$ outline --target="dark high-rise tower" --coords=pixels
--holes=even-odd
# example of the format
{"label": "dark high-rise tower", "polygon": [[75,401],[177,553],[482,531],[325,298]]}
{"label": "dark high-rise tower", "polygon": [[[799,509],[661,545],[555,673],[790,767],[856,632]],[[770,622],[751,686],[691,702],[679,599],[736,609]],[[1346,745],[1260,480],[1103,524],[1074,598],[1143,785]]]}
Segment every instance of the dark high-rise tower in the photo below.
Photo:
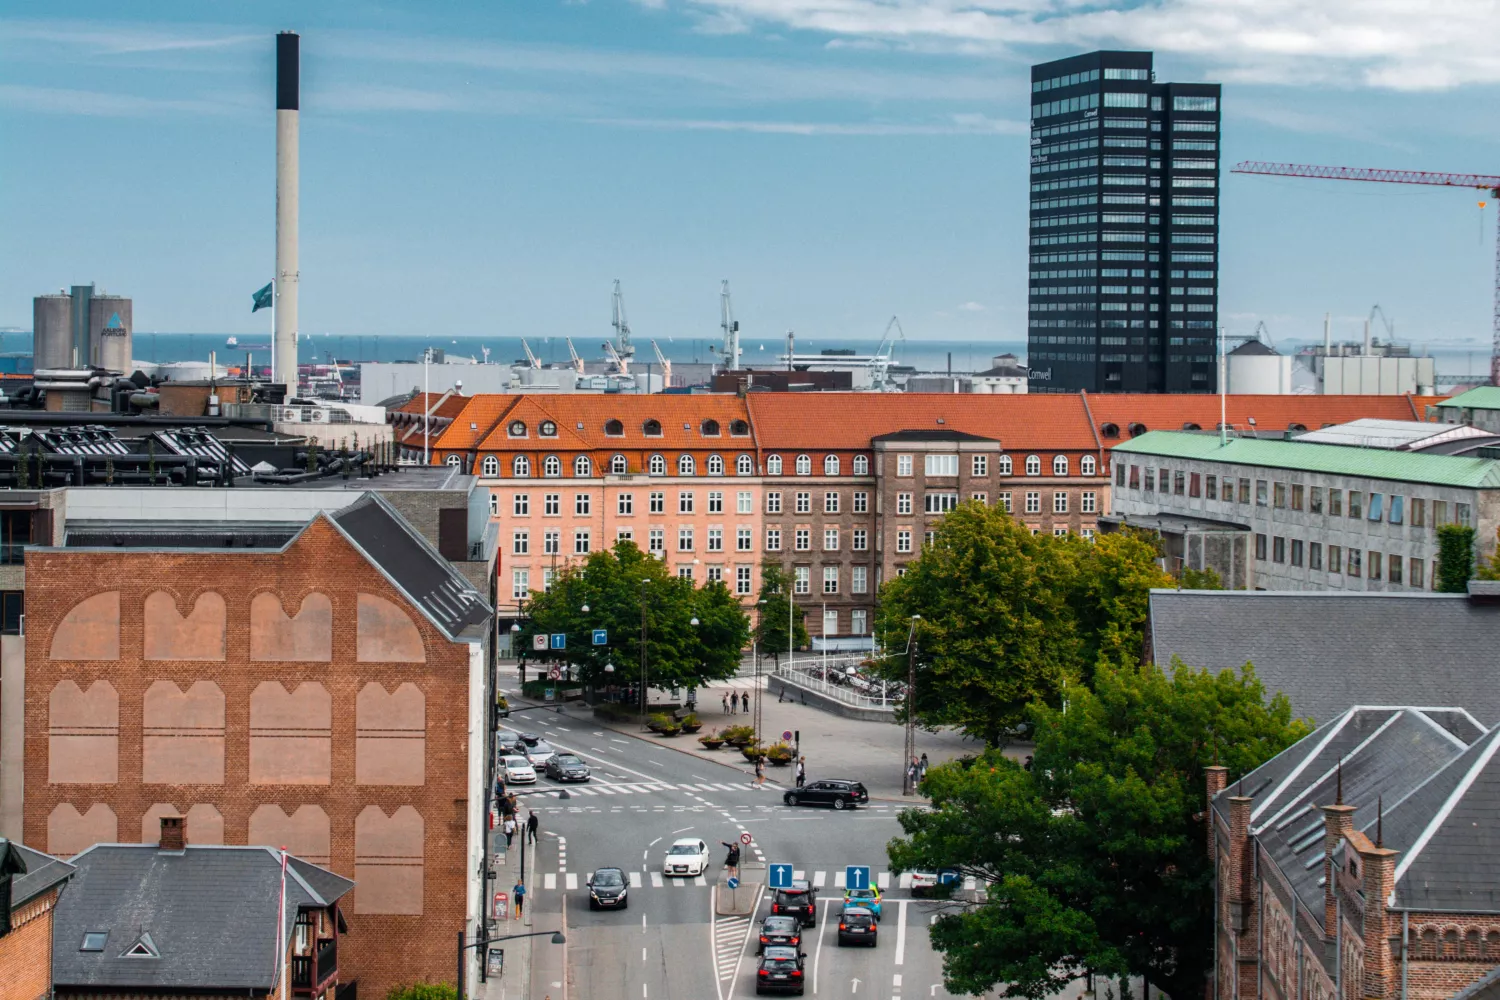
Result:
{"label": "dark high-rise tower", "polygon": [[1156,83],[1150,52],[1100,51],[1032,67],[1028,341],[1032,391],[1163,392],[1216,392],[1216,357],[1218,273],[1220,85]]}

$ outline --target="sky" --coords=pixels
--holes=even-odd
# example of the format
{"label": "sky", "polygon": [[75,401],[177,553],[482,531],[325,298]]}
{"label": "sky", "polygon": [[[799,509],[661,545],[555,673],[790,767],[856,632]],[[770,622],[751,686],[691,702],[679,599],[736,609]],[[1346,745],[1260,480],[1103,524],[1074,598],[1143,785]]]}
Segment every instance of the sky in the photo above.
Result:
{"label": "sky", "polygon": [[[134,298],[136,332],[266,333],[269,313],[250,314],[250,294],[270,279],[274,258],[274,31],[302,33],[301,330],[342,334],[609,336],[612,280],[621,279],[635,337],[717,337],[720,281],[728,278],[745,337],[877,340],[894,314],[908,339],[1013,342],[1026,337],[1029,65],[1098,48],[1154,49],[1158,80],[1223,82],[1223,163],[1240,159],[1500,174],[1500,50],[1492,41],[1500,0],[571,0],[320,2],[9,0],[0,7],[0,327],[31,328],[31,296],[86,281]],[[1261,321],[1273,340],[1320,339],[1325,311],[1339,336],[1354,338],[1375,304],[1414,346],[1488,347],[1493,326],[1496,200],[1477,191],[1248,176],[1225,172],[1222,182],[1221,320],[1231,334],[1250,334]]]}

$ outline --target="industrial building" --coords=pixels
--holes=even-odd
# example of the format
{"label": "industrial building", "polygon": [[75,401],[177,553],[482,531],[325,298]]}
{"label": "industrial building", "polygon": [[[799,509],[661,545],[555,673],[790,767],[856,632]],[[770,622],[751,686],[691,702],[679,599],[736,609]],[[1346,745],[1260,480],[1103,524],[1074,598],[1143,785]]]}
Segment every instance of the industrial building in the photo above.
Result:
{"label": "industrial building", "polygon": [[34,367],[37,371],[96,367],[123,374],[129,374],[133,349],[133,301],[127,297],[107,294],[92,284],[72,286],[71,290],[35,297],[33,303]]}
{"label": "industrial building", "polygon": [[1032,67],[1028,338],[1031,392],[1201,393],[1217,391],[1215,337],[1218,326],[1218,269],[1220,85],[1204,83],[1158,83],[1151,52],[1099,51]]}

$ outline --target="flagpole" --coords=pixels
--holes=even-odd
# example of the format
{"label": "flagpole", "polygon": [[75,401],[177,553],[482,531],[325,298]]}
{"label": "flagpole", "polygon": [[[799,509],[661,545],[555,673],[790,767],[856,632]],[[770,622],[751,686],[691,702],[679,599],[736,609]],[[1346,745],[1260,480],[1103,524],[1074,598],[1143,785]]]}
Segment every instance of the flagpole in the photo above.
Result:
{"label": "flagpole", "polygon": [[271,298],[272,298],[271,329],[272,338],[271,367],[271,384],[276,384],[275,352],[274,347],[276,325],[275,321],[277,306],[277,290],[275,278],[273,273],[272,291]]}

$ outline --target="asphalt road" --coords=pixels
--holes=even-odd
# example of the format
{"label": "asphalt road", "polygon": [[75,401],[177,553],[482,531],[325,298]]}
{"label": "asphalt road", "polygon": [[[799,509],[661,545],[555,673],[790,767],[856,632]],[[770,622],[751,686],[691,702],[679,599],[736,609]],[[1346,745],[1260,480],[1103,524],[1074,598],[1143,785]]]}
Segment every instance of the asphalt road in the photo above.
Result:
{"label": "asphalt road", "polygon": [[[555,719],[536,713],[523,728],[542,732],[552,744],[579,754],[594,769],[591,783],[566,787],[570,798],[560,799],[557,784],[542,776],[535,787],[516,787],[523,809],[537,809],[541,831],[533,885],[528,886],[535,930],[565,929],[567,945],[536,948],[530,996],[534,1000],[735,1000],[755,996],[756,965],[754,932],[770,907],[769,892],[761,893],[755,918],[715,916],[713,898],[725,851],[719,844],[749,832],[754,840],[743,859],[791,863],[799,874],[820,887],[818,924],[805,933],[807,996],[891,1000],[950,997],[941,985],[940,957],[929,946],[927,926],[940,904],[912,899],[889,870],[883,845],[900,831],[896,804],[878,803],[853,811],[784,806],[779,789],[752,790],[741,771],[564,717]],[[876,948],[839,948],[836,931],[844,867],[853,864],[869,865],[886,893]],[[674,838],[701,837],[714,848],[710,869],[703,879],[663,878],[661,857]],[[589,872],[608,865],[629,871],[632,885],[626,910],[590,912],[585,884]]]}

